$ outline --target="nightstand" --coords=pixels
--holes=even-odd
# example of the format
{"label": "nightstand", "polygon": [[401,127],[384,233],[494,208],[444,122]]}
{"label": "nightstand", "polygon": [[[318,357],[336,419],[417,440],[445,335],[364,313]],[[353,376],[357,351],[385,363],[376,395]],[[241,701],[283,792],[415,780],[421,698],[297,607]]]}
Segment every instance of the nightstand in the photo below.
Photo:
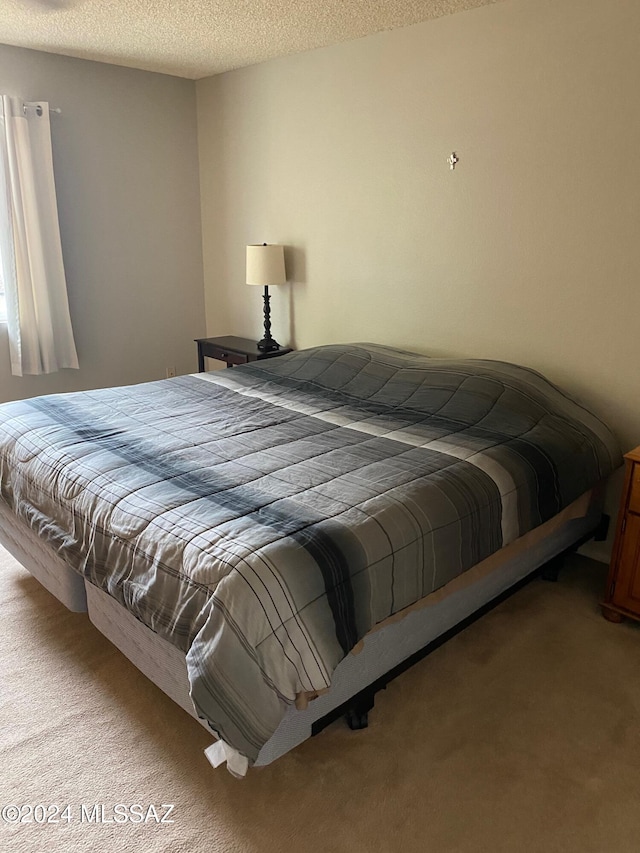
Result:
{"label": "nightstand", "polygon": [[225,336],[211,338],[195,339],[198,350],[198,372],[205,372],[205,357],[223,361],[228,367],[283,355],[292,352],[292,348],[281,347],[277,350],[264,352],[258,349],[255,341],[233,336]]}
{"label": "nightstand", "polygon": [[620,622],[626,616],[640,621],[640,446],[625,455],[625,480],[617,523],[616,532],[605,596],[601,605],[603,616],[612,622]]}

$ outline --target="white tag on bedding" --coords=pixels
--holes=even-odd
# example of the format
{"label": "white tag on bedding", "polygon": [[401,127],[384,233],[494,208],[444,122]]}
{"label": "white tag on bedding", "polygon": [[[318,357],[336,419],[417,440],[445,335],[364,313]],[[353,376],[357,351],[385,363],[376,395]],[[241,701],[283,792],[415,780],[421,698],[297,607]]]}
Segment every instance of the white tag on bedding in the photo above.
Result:
{"label": "white tag on bedding", "polygon": [[204,754],[215,769],[226,761],[227,765],[227,769],[235,778],[242,778],[246,775],[248,768],[248,759],[222,740],[218,740],[204,750]]}

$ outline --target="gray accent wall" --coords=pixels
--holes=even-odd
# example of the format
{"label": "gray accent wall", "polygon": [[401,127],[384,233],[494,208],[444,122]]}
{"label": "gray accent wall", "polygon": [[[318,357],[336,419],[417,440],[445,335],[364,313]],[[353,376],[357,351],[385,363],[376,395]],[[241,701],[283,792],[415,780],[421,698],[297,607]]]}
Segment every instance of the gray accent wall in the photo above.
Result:
{"label": "gray accent wall", "polygon": [[15,378],[10,373],[6,326],[0,326],[0,401],[56,392],[141,382],[165,377],[167,367],[175,367],[178,374],[197,371],[195,338],[205,333],[195,87],[193,81],[40,52],[0,45],[0,91],[30,100],[46,100],[63,113],[51,117],[53,151],[62,244],[80,371],[64,370],[47,376]]}

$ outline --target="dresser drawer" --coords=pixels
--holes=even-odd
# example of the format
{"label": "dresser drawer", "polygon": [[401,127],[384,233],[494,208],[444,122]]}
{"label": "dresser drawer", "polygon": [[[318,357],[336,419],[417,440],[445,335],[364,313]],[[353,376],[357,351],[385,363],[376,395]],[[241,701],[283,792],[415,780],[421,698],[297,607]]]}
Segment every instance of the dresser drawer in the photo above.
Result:
{"label": "dresser drawer", "polygon": [[249,359],[247,354],[230,351],[220,346],[210,344],[202,346],[202,354],[207,357],[225,362],[228,364],[232,364],[236,365],[248,363]]}
{"label": "dresser drawer", "polygon": [[621,622],[626,616],[640,621],[640,446],[625,454],[625,482],[622,495],[610,567],[604,599],[601,603],[602,611],[605,618],[613,622]]}
{"label": "dresser drawer", "polygon": [[631,477],[631,482],[629,498],[628,509],[632,512],[640,514],[640,464],[637,463],[633,465],[633,469]]}

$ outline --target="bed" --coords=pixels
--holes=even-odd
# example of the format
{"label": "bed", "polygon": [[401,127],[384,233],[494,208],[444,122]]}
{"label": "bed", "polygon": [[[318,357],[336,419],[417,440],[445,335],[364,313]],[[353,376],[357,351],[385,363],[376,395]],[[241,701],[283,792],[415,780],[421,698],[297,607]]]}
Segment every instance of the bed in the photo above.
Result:
{"label": "bed", "polygon": [[173,699],[217,736],[208,759],[242,776],[249,766],[269,763],[313,733],[331,714],[385,679],[385,675],[468,618],[547,561],[592,533],[601,517],[595,496],[604,479],[622,463],[619,448],[607,425],[534,371],[501,362],[435,359],[369,344],[323,346],[236,368],[127,387],[35,398],[0,406],[0,537],[4,545],[70,610],[87,610],[93,623]]}

